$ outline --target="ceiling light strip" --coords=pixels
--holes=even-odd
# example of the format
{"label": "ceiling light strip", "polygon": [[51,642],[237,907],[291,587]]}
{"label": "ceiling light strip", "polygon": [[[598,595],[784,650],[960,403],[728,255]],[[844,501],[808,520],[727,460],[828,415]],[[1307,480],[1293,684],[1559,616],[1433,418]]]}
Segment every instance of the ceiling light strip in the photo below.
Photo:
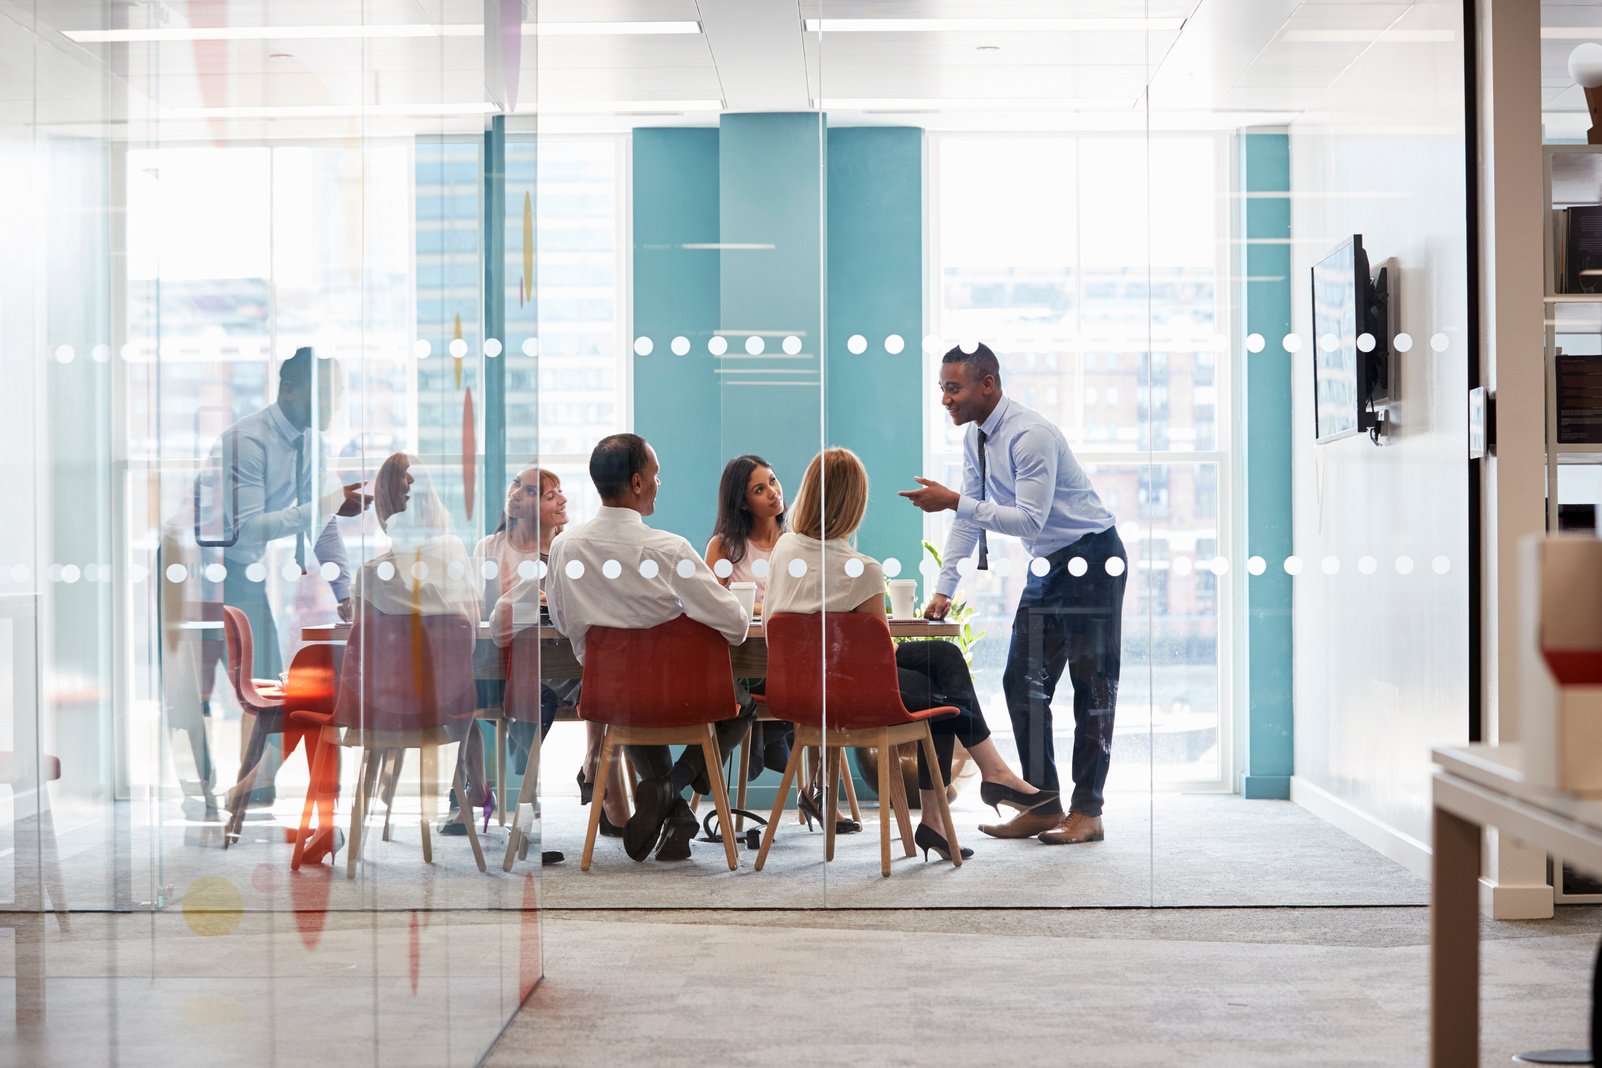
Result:
{"label": "ceiling light strip", "polygon": [[852,32],[1013,32],[1022,33],[1057,32],[1178,32],[1186,21],[1179,17],[1075,18],[1071,17],[998,18],[971,17],[967,18],[839,18],[805,19],[805,29],[809,32],[837,33]]}
{"label": "ceiling light strip", "polygon": [[[138,28],[62,31],[66,38],[82,44],[217,41],[344,39],[388,39],[454,37],[483,37],[483,24],[467,23],[437,24],[411,23],[407,24],[368,24]],[[521,30],[525,36],[558,37],[589,36],[645,36],[701,33],[701,25],[694,21],[524,23]]]}

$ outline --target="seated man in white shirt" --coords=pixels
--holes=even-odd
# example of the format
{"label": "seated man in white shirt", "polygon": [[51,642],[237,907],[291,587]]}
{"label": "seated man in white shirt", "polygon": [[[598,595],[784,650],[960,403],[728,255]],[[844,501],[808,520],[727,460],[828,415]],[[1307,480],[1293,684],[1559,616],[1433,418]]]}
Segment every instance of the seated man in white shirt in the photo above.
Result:
{"label": "seated man in white shirt", "polygon": [[[653,449],[638,435],[620,434],[604,438],[592,452],[588,469],[603,504],[595,519],[569,528],[552,543],[545,593],[553,623],[569,640],[576,658],[583,662],[586,634],[591,626],[643,630],[685,615],[718,631],[734,646],[744,641],[749,623],[738,596],[725,589],[686,539],[646,526],[642,519],[654,512],[660,466]],[[642,862],[655,847],[658,860],[686,859],[698,823],[680,793],[691,786],[704,795],[711,791],[700,747],[691,747],[673,764],[667,746],[630,746],[630,758],[644,778],[635,792],[636,810],[624,829],[624,845],[631,858]],[[716,724],[718,742],[725,759],[750,727],[749,713]],[[615,577],[605,577],[606,564],[614,563]]]}

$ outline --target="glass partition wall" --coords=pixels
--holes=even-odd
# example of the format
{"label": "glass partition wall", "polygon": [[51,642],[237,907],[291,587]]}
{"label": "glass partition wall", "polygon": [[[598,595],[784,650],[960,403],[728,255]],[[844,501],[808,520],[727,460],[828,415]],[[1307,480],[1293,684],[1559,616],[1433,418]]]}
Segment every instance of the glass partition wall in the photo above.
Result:
{"label": "glass partition wall", "polygon": [[[539,975],[539,909],[1189,905],[1422,902],[1428,747],[1468,735],[1468,500],[1458,450],[1467,377],[1461,11],[1418,3],[1395,25],[1150,2],[1069,15],[1030,4],[949,5],[883,20],[852,4],[654,6],[647,22],[558,3],[418,12],[334,6],[307,26],[226,4],[7,13],[3,154],[18,193],[0,208],[8,248],[0,324],[11,359],[6,484],[25,518],[0,533],[10,668],[7,912],[18,932],[17,973],[49,976],[51,939],[142,911],[193,965],[243,951],[279,978],[355,961],[367,1041],[400,1041],[388,1010],[417,996],[448,1009],[438,1060],[475,1057]],[[958,706],[930,735],[954,753],[947,813],[920,769],[906,707]],[[713,628],[630,647],[668,604]],[[1320,285],[1311,273],[1356,234],[1369,262]],[[715,777],[683,758],[707,722],[724,750]],[[1315,392],[1349,398],[1349,434],[1315,422]],[[585,692],[573,635],[593,625],[620,629],[584,654],[598,679]],[[745,815],[729,867],[715,783]],[[278,1013],[248,1042],[291,1044],[292,1014]],[[603,721],[619,751],[602,776]]]}

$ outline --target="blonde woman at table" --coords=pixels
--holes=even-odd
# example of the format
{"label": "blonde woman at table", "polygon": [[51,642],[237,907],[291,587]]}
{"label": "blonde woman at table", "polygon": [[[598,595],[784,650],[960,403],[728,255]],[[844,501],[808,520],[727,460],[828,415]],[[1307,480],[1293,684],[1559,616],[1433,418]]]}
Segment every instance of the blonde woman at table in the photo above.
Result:
{"label": "blonde woman at table", "polygon": [[[476,625],[480,617],[479,591],[471,561],[461,540],[451,532],[451,519],[421,461],[405,453],[394,453],[383,462],[374,478],[374,507],[379,523],[391,540],[390,548],[363,565],[357,576],[353,597],[357,607],[389,615],[460,615]],[[486,784],[482,738],[475,725],[465,722],[447,725],[454,740],[458,741],[467,797],[484,796],[486,822],[493,811],[493,797]],[[463,818],[472,819],[470,802],[452,814],[440,828],[442,834],[466,834]]]}
{"label": "blonde woman at table", "polygon": [[[760,614],[765,599],[772,549],[785,529],[786,507],[782,487],[771,465],[758,455],[746,454],[730,459],[722,473],[718,494],[718,510],[714,530],[703,556],[720,583],[728,588],[733,582],[750,582],[756,586],[755,610]],[[782,773],[789,759],[793,727],[782,722],[753,722],[747,778],[755,779],[765,767]],[[752,695],[763,693],[765,679],[737,679],[737,697],[748,710]]]}
{"label": "blonde woman at table", "polygon": [[[830,448],[816,456],[807,469],[791,515],[791,530],[779,539],[771,555],[767,613],[856,612],[885,618],[885,581],[880,562],[854,549],[854,535],[864,519],[868,497],[868,476],[859,458],[848,449]],[[933,640],[900,643],[895,647],[901,697],[910,711],[946,705],[959,708],[959,714],[929,721],[942,776],[949,783],[954,742],[960,740],[982,772],[982,801],[997,807],[1004,803],[1023,812],[1057,798],[1054,792],[1038,790],[1011,770],[991,739],[966,662],[954,643]],[[931,850],[949,861],[950,850],[928,766],[919,751],[920,821],[914,840],[926,857]],[[805,563],[805,573],[797,578],[789,568],[795,560]]]}
{"label": "blonde woman at table", "polygon": [[[512,478],[499,527],[476,546],[475,557],[482,562],[493,561],[495,576],[486,580],[485,602],[492,606],[488,614],[496,649],[509,645],[515,633],[537,620],[551,544],[568,524],[567,501],[556,473],[532,464]],[[614,764],[603,807],[600,833],[619,838],[629,814],[621,767]],[[548,731],[558,708],[578,704],[579,680],[563,680],[541,684],[541,738]],[[577,775],[582,805],[590,803],[593,770],[599,754],[602,730],[599,724],[586,722],[587,740],[585,760]],[[513,723],[509,732],[520,766],[515,769],[524,774],[532,747],[532,725]],[[497,661],[494,677],[480,679],[480,706],[489,708],[501,704],[505,688]]]}

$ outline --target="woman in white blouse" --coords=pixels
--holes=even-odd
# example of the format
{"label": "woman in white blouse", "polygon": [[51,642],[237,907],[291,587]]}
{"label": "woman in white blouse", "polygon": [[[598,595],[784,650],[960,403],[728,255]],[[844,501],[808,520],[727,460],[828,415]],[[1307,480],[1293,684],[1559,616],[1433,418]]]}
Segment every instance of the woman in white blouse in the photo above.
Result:
{"label": "woman in white blouse", "polygon": [[[353,596],[356,607],[389,615],[459,615],[471,622],[475,632],[481,613],[476,573],[461,540],[451,532],[451,519],[420,460],[406,453],[394,453],[383,462],[374,479],[374,510],[391,543],[388,550],[364,564],[357,576]],[[486,785],[482,736],[465,722],[452,727],[453,737],[459,736],[465,788],[469,798],[483,795],[487,817],[493,810],[492,796]],[[465,805],[439,828],[442,834],[465,834],[462,811],[471,819],[471,804]]]}
{"label": "woman in white blouse", "polygon": [[[830,448],[816,456],[806,471],[790,517],[791,530],[779,539],[770,558],[767,613],[859,612],[885,618],[885,580],[880,562],[855,550],[852,540],[864,517],[868,498],[868,476],[859,458],[848,449]],[[965,659],[955,644],[943,641],[914,641],[895,646],[901,696],[909,711],[947,705],[959,708],[959,714],[929,721],[942,774],[948,783],[955,740],[960,740],[982,772],[982,800],[995,806],[1005,803],[1025,812],[1057,796],[1037,789],[1010,769],[990,738]],[[950,852],[925,757],[919,752],[920,818],[914,842],[927,853],[932,849],[948,860]]]}

